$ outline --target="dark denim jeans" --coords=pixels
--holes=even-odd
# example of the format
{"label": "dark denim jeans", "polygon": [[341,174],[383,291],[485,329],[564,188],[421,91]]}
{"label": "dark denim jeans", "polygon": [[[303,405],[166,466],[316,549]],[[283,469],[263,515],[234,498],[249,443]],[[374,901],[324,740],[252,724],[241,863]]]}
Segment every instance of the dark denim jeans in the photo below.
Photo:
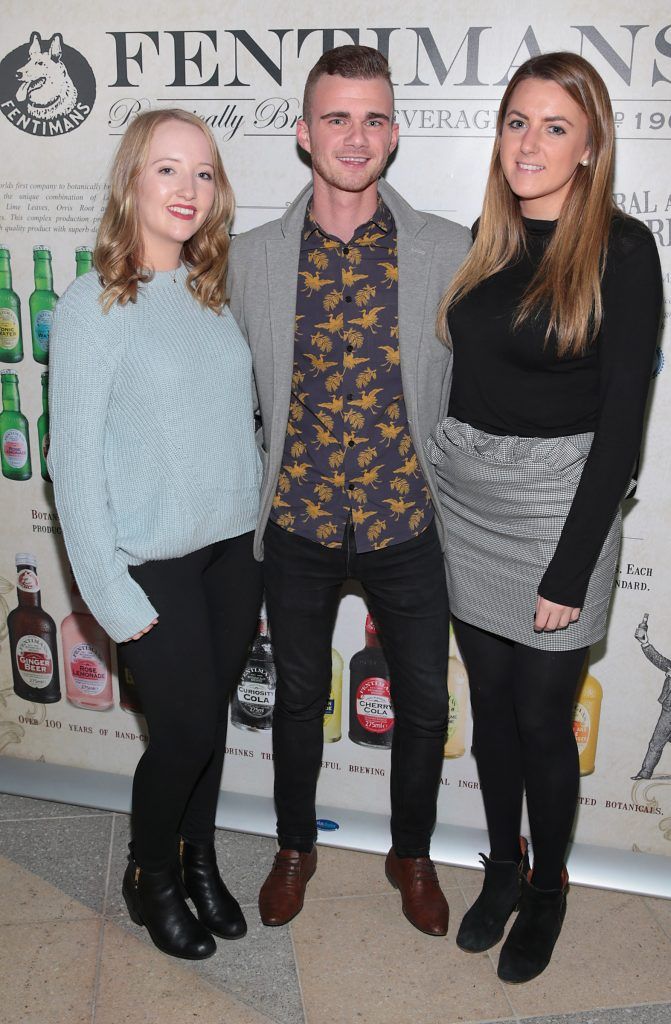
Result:
{"label": "dark denim jeans", "polygon": [[341,548],[328,548],[284,530],[270,521],[264,536],[264,571],[266,600],[278,674],[273,730],[276,805],[280,846],[308,850],[316,837],[315,793],[323,749],[323,717],[331,685],[331,644],[342,584],[348,579],[359,580],[378,628],[389,669],[395,721],[391,755],[391,830],[393,846],[399,856],[428,856],[436,809],[448,715],[447,670],[448,646],[448,601],[443,560],[434,520],[418,538],[381,550],[357,554],[352,528],[348,528]]}

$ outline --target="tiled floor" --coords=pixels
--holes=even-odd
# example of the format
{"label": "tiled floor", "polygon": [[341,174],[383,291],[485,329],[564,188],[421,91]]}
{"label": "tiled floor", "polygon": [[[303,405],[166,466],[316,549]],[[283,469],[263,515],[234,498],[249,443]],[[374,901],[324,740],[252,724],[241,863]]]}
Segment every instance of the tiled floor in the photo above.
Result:
{"label": "tiled floor", "polygon": [[400,913],[398,894],[387,885],[381,857],[323,848],[303,912],[287,928],[267,929],[260,924],[256,907],[257,891],[272,859],[274,845],[269,839],[218,832],[218,855],[225,878],[244,906],[250,929],[245,940],[229,943],[219,940],[215,957],[196,965],[162,955],[128,919],[119,894],[129,827],[126,816],[0,795],[0,1021],[4,1024],[343,1024],[444,1024],[516,1021],[525,1024],[671,1024],[671,902],[572,886],[567,919],[552,964],[540,978],[526,986],[504,986],[496,976],[496,952],[471,957],[458,950],[453,940],[460,915],[479,891],[480,873],[441,865],[439,871],[454,917],[447,939],[428,938],[413,929]]}

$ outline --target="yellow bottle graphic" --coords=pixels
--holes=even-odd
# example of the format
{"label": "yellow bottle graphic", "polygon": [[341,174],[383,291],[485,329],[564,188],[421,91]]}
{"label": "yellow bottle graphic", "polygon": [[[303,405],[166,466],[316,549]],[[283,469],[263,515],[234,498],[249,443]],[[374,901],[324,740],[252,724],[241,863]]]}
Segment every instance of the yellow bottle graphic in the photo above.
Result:
{"label": "yellow bottle graphic", "polygon": [[580,776],[594,773],[600,715],[603,692],[601,685],[593,675],[586,674],[578,693],[574,708],[573,728],[579,754]]}
{"label": "yellow bottle graphic", "polygon": [[323,721],[325,742],[336,742],[341,739],[342,688],[343,674],[343,660],[338,651],[332,648],[332,667],[331,690]]}
{"label": "yellow bottle graphic", "polygon": [[444,754],[444,758],[455,758],[463,756],[465,751],[466,728],[468,719],[469,697],[468,677],[464,666],[458,655],[459,653],[451,624],[450,626],[450,656],[448,660],[448,677],[447,681],[449,696],[448,728]]}

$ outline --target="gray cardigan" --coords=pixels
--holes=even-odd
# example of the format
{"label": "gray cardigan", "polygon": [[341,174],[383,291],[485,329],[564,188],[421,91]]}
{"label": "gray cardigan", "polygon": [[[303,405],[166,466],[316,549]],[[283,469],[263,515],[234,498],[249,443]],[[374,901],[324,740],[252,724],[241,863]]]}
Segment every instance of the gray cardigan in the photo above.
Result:
{"label": "gray cardigan", "polygon": [[[230,308],[251,348],[262,428],[258,439],[264,468],[259,518],[255,540],[255,555],[262,558],[262,540],[278,481],[289,414],[300,238],[306,208],[313,191],[310,184],[298,196],[282,217],[234,238],[229,261]],[[441,296],[472,244],[468,229],[439,217],[414,211],[393,188],[381,179],[378,190],[392,213],[397,227],[399,275],[399,340],[401,373],[411,435],[436,510],[436,522],[443,538],[435,470],[424,454],[424,443],[433,428],[446,414],[451,376],[452,351],[438,340],[435,333],[436,310]]]}

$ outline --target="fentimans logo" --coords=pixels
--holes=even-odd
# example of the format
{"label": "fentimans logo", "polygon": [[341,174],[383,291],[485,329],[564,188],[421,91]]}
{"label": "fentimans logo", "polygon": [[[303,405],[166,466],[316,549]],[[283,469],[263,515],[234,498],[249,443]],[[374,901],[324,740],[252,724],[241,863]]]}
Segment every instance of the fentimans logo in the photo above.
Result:
{"label": "fentimans logo", "polygon": [[29,42],[15,49],[0,62],[0,110],[15,127],[30,134],[42,137],[51,137],[65,134],[77,128],[89,116],[95,100],[96,86],[94,74],[86,59],[75,49],[64,44],[61,35],[56,32],[45,45],[38,33],[33,32]]}

